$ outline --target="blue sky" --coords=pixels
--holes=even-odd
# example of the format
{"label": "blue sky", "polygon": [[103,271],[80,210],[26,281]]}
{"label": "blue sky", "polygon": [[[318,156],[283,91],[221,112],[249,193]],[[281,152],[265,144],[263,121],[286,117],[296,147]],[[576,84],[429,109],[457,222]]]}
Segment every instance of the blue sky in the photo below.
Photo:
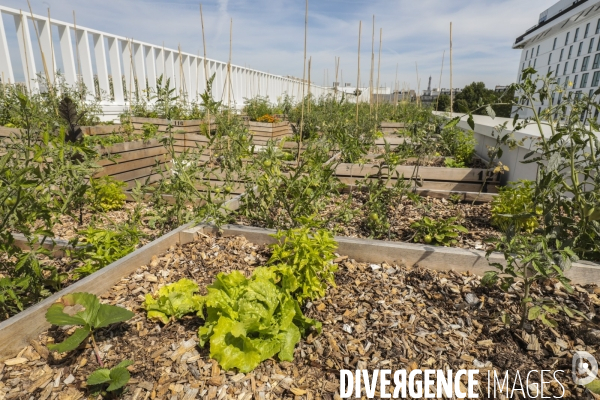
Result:
{"label": "blue sky", "polygon": [[[357,83],[358,22],[362,19],[361,82],[366,85],[370,79],[372,19],[375,14],[375,64],[379,42],[379,28],[384,29],[381,62],[381,86],[393,86],[397,64],[399,85],[417,88],[416,62],[419,70],[420,88],[425,90],[430,74],[435,88],[439,83],[443,52],[446,51],[441,87],[449,87],[449,22],[453,21],[454,87],[461,87],[474,81],[484,81],[488,87],[512,83],[516,78],[520,52],[511,48],[514,39],[536,23],[540,13],[556,1],[540,0],[386,0],[309,0],[308,55],[312,57],[312,80],[321,85],[328,76],[329,85],[335,80],[335,56],[341,57],[339,81]],[[283,75],[302,76],[304,32],[304,0],[208,0],[203,2],[208,58],[227,61],[229,48],[229,20],[233,17],[233,63]],[[76,11],[78,25],[121,35],[148,42],[175,48],[180,44],[183,51],[195,53],[203,51],[198,1],[178,0],[106,0],[100,1],[30,0],[35,13],[45,15],[50,6],[53,18],[72,22],[72,10]],[[27,10],[27,0],[0,0],[1,5]]]}

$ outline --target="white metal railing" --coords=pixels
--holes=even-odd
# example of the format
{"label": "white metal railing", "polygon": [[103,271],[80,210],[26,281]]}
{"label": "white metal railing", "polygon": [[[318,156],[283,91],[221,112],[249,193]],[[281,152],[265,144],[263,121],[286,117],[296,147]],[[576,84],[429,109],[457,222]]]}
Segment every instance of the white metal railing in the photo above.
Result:
{"label": "white metal railing", "polygon": [[[136,89],[142,91],[148,85],[150,89],[156,87],[156,78],[162,75],[170,79],[177,92],[195,100],[206,89],[206,78],[214,74],[213,95],[215,99],[239,108],[243,106],[243,99],[259,95],[267,97],[273,102],[286,93],[298,100],[302,95],[302,81],[298,79],[275,75],[232,64],[228,80],[227,63],[201,57],[197,55],[163,47],[45,17],[16,9],[0,6],[0,76],[3,82],[16,82],[8,45],[7,33],[1,14],[13,15],[23,72],[27,86],[32,92],[40,89],[36,74],[47,74],[50,81],[54,81],[57,70],[57,54],[51,28],[57,26],[62,67],[61,71],[67,84],[76,84],[79,77],[89,90],[91,96],[97,96],[95,78],[100,91],[115,95],[112,101],[103,101],[104,110],[121,109],[129,103],[124,93],[129,93],[135,81],[143,83]],[[310,92],[315,96],[332,93],[332,89],[311,84]],[[34,53],[41,57],[45,66],[44,70],[37,71]],[[32,44],[32,35],[39,35],[38,46]],[[31,32],[29,20],[37,27],[37,31]],[[109,75],[113,78],[111,92]],[[74,50],[72,34],[76,40]],[[94,63],[90,54],[94,52]]]}

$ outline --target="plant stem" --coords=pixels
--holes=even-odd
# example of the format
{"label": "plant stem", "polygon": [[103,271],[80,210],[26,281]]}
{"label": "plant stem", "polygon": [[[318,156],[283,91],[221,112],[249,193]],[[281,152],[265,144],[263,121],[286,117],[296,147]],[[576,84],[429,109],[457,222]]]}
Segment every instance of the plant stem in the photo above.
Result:
{"label": "plant stem", "polygon": [[99,349],[95,340],[94,334],[95,333],[91,332],[91,337],[93,345],[94,352],[95,354],[99,365],[102,367],[104,366],[102,361],[101,356]]}

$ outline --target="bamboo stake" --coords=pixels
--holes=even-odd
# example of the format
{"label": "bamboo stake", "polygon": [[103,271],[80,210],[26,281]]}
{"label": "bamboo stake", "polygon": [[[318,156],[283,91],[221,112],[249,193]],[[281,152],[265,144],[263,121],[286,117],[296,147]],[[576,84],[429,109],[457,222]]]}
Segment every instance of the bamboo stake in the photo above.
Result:
{"label": "bamboo stake", "polygon": [[179,62],[180,75],[180,79],[179,83],[180,89],[179,87],[180,96],[183,96],[185,99],[184,86],[184,81],[183,66],[181,49],[180,44],[178,44]]}
{"label": "bamboo stake", "polygon": [[339,57],[336,57],[335,68],[335,81],[338,82],[338,86],[337,85],[334,89],[334,99],[337,99],[337,93],[340,82],[338,80],[339,59]]}
{"label": "bamboo stake", "polygon": [[359,96],[360,74],[360,47],[361,41],[362,25],[362,21],[359,21],[359,28],[358,49],[358,68],[357,77],[356,98],[356,123],[358,127],[359,113]]}
{"label": "bamboo stake", "polygon": [[35,21],[31,6],[29,0],[27,0],[28,5],[33,24],[37,39],[39,48],[41,54],[42,62],[45,74],[47,81],[49,91],[52,92],[52,84],[51,84],[48,70],[43,50],[41,44],[40,37],[36,21]]}
{"label": "bamboo stake", "polygon": [[[376,120],[378,117],[378,111],[380,92],[379,94],[380,78],[380,72],[381,58],[382,38],[382,28],[380,28],[380,35],[379,52],[378,61],[377,82],[377,89],[376,110]],[[386,86],[387,88],[387,84],[386,82]]]}
{"label": "bamboo stake", "polygon": [[[200,2],[200,12],[202,32],[203,44],[204,63],[205,81],[205,90],[208,91],[208,85],[209,79],[208,75],[207,62],[205,34],[204,24],[203,19],[202,5]],[[209,107],[206,107],[207,117],[207,136],[210,136],[210,130],[211,123],[210,116],[210,111]],[[212,157],[212,150],[210,150],[209,156]]]}
{"label": "bamboo stake", "polygon": [[53,44],[52,35],[52,30],[50,12],[50,8],[47,9],[48,13],[48,25],[50,33],[50,38],[52,61],[52,66],[53,78],[56,79],[55,62],[54,48]]}
{"label": "bamboo stake", "polygon": [[307,114],[310,114],[311,103],[310,98],[311,100],[311,67],[312,57],[313,56],[309,57],[308,66],[308,97],[307,110]]}
{"label": "bamboo stake", "polygon": [[398,76],[398,62],[397,64],[395,80],[396,91],[395,96],[395,106],[399,105],[398,104],[398,93],[399,89]]}
{"label": "bamboo stake", "polygon": [[128,47],[130,55],[130,72],[129,93],[129,110],[131,116],[132,95],[133,75],[133,60],[131,42],[132,39],[129,39],[128,43]]}
{"label": "bamboo stake", "polygon": [[78,43],[76,19],[76,14],[74,10],[73,11],[74,26],[75,40],[75,45],[77,61],[78,71],[78,82],[81,78],[81,68],[80,57],[78,47]]}
{"label": "bamboo stake", "polygon": [[302,85],[302,103],[301,112],[300,131],[298,143],[297,159],[297,163],[299,166],[300,156],[300,152],[302,144],[302,139],[304,123],[304,115],[305,101],[304,97],[305,89],[306,65],[307,38],[308,18],[308,0],[306,0],[305,13],[305,21],[304,44],[303,72]]}
{"label": "bamboo stake", "polygon": [[[228,91],[228,108],[230,111],[231,107],[231,95],[232,91],[231,72],[232,50],[232,33],[233,21],[231,17],[230,22],[230,42],[229,51],[228,70],[228,74],[227,79],[229,84]],[[228,121],[230,118],[230,113],[228,113]]]}
{"label": "bamboo stake", "polygon": [[445,53],[445,49],[443,53],[441,72],[440,70],[440,76],[438,88],[438,95],[436,103],[436,110],[438,109],[439,103],[439,98],[441,94],[441,88],[442,78],[444,63]]}
{"label": "bamboo stake", "polygon": [[370,116],[372,112],[373,87],[374,67],[374,51],[375,29],[375,15],[373,15],[372,32],[372,46],[371,59],[370,78],[369,82],[370,92],[369,102],[370,108]]}
{"label": "bamboo stake", "polygon": [[452,29],[452,22],[450,22],[450,112],[453,113],[453,104],[454,100],[453,91],[453,56]]}
{"label": "bamboo stake", "polygon": [[417,87],[416,100],[417,106],[419,106],[420,92],[420,82],[418,68],[418,64],[419,63],[415,62],[416,67],[417,83]]}
{"label": "bamboo stake", "polygon": [[20,9],[20,14],[22,26],[22,33],[23,43],[25,58],[26,68],[28,81],[27,82],[27,87],[29,92],[31,92],[30,81],[31,80],[30,75],[28,61],[27,50],[27,46],[25,38],[25,25],[23,24],[27,23],[26,19],[24,19],[24,17],[21,10]]}

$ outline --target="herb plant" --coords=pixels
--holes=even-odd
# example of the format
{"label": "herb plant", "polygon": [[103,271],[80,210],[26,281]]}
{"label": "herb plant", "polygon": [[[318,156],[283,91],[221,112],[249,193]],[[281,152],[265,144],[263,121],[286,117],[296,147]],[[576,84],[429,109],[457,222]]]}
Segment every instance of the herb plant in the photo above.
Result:
{"label": "herb plant", "polygon": [[122,388],[130,381],[130,373],[126,368],[134,363],[132,360],[124,360],[111,369],[105,368],[100,368],[91,373],[86,382],[88,386],[92,387],[92,393],[102,393],[102,387],[108,384],[106,388],[106,392],[112,392]]}
{"label": "herb plant", "polygon": [[120,209],[124,206],[126,198],[125,194],[123,190],[126,186],[125,182],[118,181],[109,176],[104,176],[100,178],[90,178],[90,189],[87,196],[92,209],[105,212]]}
{"label": "herb plant", "polygon": [[533,198],[535,187],[535,182],[523,180],[521,181],[512,183],[508,186],[499,188],[499,195],[492,200],[491,207],[492,216],[491,220],[493,224],[505,232],[514,224],[516,229],[525,231],[531,233],[539,226],[538,219],[542,211],[541,207],[536,207],[533,202]]}

